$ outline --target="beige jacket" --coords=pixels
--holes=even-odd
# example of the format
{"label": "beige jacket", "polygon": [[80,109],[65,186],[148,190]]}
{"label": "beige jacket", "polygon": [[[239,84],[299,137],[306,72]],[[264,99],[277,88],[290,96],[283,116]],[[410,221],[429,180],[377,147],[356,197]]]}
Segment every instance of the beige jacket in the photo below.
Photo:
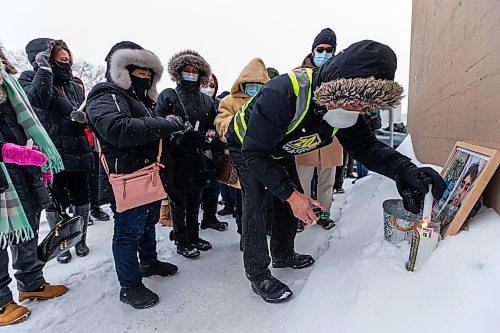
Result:
{"label": "beige jacket", "polygon": [[263,84],[267,83],[270,79],[268,75],[266,67],[263,61],[259,58],[254,58],[244,67],[236,81],[234,82],[229,95],[225,97],[221,100],[219,105],[218,114],[215,119],[215,123],[216,129],[222,141],[226,142],[225,135],[234,116],[240,108],[250,98],[243,90],[243,83],[259,83]]}

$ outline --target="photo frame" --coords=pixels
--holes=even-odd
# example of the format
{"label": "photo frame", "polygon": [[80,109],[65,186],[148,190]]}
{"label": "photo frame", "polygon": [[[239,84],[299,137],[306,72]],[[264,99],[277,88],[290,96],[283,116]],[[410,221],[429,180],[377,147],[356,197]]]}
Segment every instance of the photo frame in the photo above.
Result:
{"label": "photo frame", "polygon": [[439,221],[441,225],[441,236],[444,238],[458,233],[469,214],[497,169],[500,162],[500,154],[498,150],[483,147],[463,142],[457,142],[454,147],[441,173],[441,175],[446,182],[447,188],[441,200],[435,200],[433,204],[432,217],[432,221]]}

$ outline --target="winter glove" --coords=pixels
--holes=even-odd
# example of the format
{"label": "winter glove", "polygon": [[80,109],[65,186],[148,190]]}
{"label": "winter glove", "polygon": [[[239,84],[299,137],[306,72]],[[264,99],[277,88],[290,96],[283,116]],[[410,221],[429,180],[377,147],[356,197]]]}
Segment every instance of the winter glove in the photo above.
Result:
{"label": "winter glove", "polygon": [[42,172],[42,177],[45,187],[47,187],[53,183],[53,175],[51,171],[49,170]]}
{"label": "winter glove", "polygon": [[170,115],[166,117],[166,120],[169,121],[170,125],[172,129],[172,132],[175,132],[183,129],[184,127],[184,123],[182,119],[178,116],[172,115]]}
{"label": "winter glove", "polygon": [[184,134],[184,141],[190,144],[195,147],[203,149],[210,149],[209,144],[206,139],[204,135],[200,132],[192,130],[188,131]]}
{"label": "winter glove", "polygon": [[35,57],[35,61],[38,66],[43,69],[52,72],[52,69],[49,60],[51,56],[51,48],[47,48],[49,49],[39,52]]}
{"label": "winter glove", "polygon": [[404,208],[412,213],[417,214],[421,211],[425,195],[429,189],[429,184],[432,184],[432,194],[434,198],[438,200],[441,199],[446,188],[446,184],[439,174],[434,170],[432,168],[426,167],[419,168],[412,164],[406,165],[399,168],[400,171],[396,173],[395,178],[397,189],[403,200]]}
{"label": "winter glove", "polygon": [[86,113],[83,111],[73,108],[73,110],[70,114],[71,120],[80,123],[86,123],[87,119]]}
{"label": "winter glove", "polygon": [[47,161],[46,155],[38,151],[38,147],[34,146],[31,150],[26,147],[10,143],[5,143],[2,147],[2,158],[5,163],[11,163],[19,165],[27,165],[40,166],[44,165]]}

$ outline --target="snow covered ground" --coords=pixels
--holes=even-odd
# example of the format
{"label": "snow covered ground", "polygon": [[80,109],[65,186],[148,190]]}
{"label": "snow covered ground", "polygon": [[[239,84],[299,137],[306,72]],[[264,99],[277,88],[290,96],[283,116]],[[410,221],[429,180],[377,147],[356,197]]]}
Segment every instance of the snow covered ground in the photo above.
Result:
{"label": "snow covered ground", "polygon": [[[111,251],[112,222],[98,222],[89,228],[89,245],[91,252],[87,258],[74,257],[71,263],[63,266],[52,260],[45,268],[46,279],[52,283],[65,283],[71,291],[59,299],[43,302],[24,302],[33,312],[28,321],[15,326],[3,328],[2,332],[159,332],[382,332],[462,332],[499,333],[500,328],[500,217],[492,209],[484,210],[469,224],[470,229],[443,241],[420,272],[409,273],[403,267],[408,257],[409,244],[394,247],[383,240],[383,217],[381,205],[385,199],[399,197],[393,182],[379,175],[372,175],[352,185],[348,179],[345,183],[346,195],[336,195],[332,211],[337,226],[328,232],[316,225],[307,227],[296,239],[297,252],[313,254],[317,259],[316,265],[304,270],[281,269],[273,271],[274,275],[289,285],[295,294],[289,303],[275,305],[267,304],[252,292],[244,274],[234,221],[229,219],[231,228],[226,232],[202,231],[202,236],[213,243],[214,248],[193,262],[177,255],[173,243],[168,240],[169,228],[158,226],[157,231],[159,258],[179,265],[179,273],[171,278],[145,278],[145,284],[160,295],[160,304],[145,310],[136,310],[118,301],[119,286],[115,274]],[[48,230],[47,224],[42,223],[42,237]],[[411,155],[408,142],[403,148]]]}

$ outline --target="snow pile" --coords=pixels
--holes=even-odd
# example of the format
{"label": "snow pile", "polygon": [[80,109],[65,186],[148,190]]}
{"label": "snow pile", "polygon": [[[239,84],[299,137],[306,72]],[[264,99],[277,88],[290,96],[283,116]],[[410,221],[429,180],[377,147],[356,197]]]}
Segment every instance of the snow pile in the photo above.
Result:
{"label": "snow pile", "polygon": [[[214,243],[214,249],[201,255],[198,260],[187,260],[176,254],[174,244],[167,239],[170,228],[157,226],[159,258],[179,265],[179,274],[169,278],[156,277],[144,279],[145,284],[160,295],[160,304],[147,310],[136,310],[118,301],[119,286],[116,278],[111,251],[112,222],[98,222],[89,228],[89,257],[75,258],[68,265],[60,265],[54,260],[47,265],[44,272],[47,280],[52,283],[66,283],[70,288],[70,293],[52,301],[22,303],[32,310],[32,316],[23,324],[2,328],[2,333],[45,332],[197,332],[382,332],[386,333],[399,332],[467,332],[500,333],[500,243],[500,217],[492,210],[482,211],[470,224],[470,229],[442,242],[421,271],[414,273],[407,272],[404,265],[408,257],[409,245],[393,246],[383,240],[383,223],[382,202],[389,198],[399,198],[394,183],[382,176],[371,175],[353,184],[347,179],[345,183],[346,195],[336,195],[331,214],[338,225],[327,232],[317,225],[310,226],[296,238],[296,251],[315,255],[316,264],[305,270],[273,269],[273,274],[292,288],[295,297],[285,304],[267,304],[253,293],[245,277],[236,226],[233,219],[221,219],[231,222],[227,232],[202,231],[200,236]],[[411,143],[406,142],[401,147],[406,155],[411,155]],[[48,226],[43,222],[41,233],[42,237],[48,232]],[[17,297],[14,281],[11,287]]]}

